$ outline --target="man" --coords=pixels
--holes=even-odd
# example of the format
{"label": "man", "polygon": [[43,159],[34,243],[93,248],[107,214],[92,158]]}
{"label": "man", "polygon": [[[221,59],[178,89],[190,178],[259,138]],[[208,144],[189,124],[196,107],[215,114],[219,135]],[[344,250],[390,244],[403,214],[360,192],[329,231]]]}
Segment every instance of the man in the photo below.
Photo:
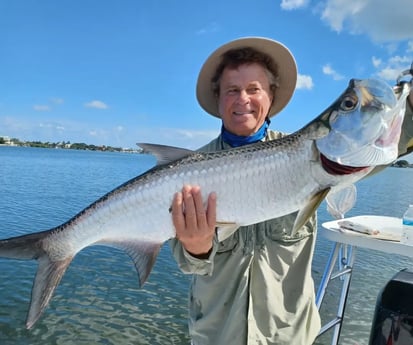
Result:
{"label": "man", "polygon": [[[308,345],[313,343],[320,329],[320,319],[315,303],[314,286],[311,274],[311,265],[315,241],[316,215],[293,236],[291,232],[296,213],[254,225],[239,228],[227,234],[218,241],[215,235],[216,219],[216,200],[220,196],[212,193],[204,207],[200,186],[184,186],[182,192],[175,194],[172,209],[173,222],[176,229],[176,238],[170,241],[173,253],[182,271],[194,274],[190,290],[189,321],[190,336],[194,345],[215,344],[263,344]],[[228,43],[219,48],[207,59],[200,72],[197,85],[197,97],[200,104],[208,113],[222,119],[222,130],[218,137],[200,150],[213,151],[226,149],[262,140],[270,140],[282,137],[282,133],[268,130],[269,119],[282,110],[292,97],[297,79],[297,71],[295,61],[288,49],[278,42],[263,38],[243,38]]]}

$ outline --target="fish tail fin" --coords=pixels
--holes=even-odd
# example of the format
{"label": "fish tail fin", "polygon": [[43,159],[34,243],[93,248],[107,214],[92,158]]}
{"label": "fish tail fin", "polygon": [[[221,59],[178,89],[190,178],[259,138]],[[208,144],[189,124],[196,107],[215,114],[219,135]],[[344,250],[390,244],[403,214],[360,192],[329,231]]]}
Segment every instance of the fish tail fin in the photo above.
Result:
{"label": "fish tail fin", "polygon": [[26,321],[26,326],[29,330],[38,320],[47,306],[57,286],[60,282],[67,268],[70,264],[73,258],[71,257],[58,261],[51,261],[47,254],[45,254],[37,259],[39,264],[32,289],[30,306]]}
{"label": "fish tail fin", "polygon": [[48,304],[52,296],[55,289],[59,283],[62,277],[74,256],[67,257],[61,260],[54,260],[50,257],[45,244],[47,243],[46,238],[51,232],[51,230],[2,240],[0,240],[0,257],[4,257],[13,259],[26,260],[36,259],[38,262],[38,267],[32,288],[30,305],[26,323],[28,329],[32,327],[40,317],[42,313]]}

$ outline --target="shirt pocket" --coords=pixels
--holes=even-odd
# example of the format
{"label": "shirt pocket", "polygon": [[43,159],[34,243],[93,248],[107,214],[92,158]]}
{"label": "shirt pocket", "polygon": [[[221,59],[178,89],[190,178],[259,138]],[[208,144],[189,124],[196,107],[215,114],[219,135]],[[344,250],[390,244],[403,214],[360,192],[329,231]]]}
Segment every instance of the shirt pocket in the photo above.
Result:
{"label": "shirt pocket", "polygon": [[302,227],[293,235],[291,234],[292,230],[297,214],[298,213],[293,213],[288,215],[265,222],[265,232],[267,237],[274,241],[286,243],[293,243],[301,240],[313,234],[315,228],[316,220],[316,216],[312,216],[308,222]]}
{"label": "shirt pocket", "polygon": [[223,241],[219,242],[218,243],[217,254],[220,254],[232,251],[236,249],[239,240],[238,229],[235,233]]}

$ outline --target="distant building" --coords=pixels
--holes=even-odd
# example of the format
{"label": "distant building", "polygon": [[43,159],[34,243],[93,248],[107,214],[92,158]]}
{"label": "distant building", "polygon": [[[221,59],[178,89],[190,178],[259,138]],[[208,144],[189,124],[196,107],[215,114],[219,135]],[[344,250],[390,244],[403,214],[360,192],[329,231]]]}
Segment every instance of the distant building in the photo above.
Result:
{"label": "distant building", "polygon": [[0,135],[0,139],[3,139],[0,142],[2,144],[6,145],[10,145],[12,144],[11,139],[9,136],[4,136]]}

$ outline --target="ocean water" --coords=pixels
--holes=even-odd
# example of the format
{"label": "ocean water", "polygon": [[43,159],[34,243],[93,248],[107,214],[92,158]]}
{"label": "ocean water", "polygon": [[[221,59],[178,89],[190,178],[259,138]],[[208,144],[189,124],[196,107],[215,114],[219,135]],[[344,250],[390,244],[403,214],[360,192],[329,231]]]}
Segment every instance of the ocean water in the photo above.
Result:
{"label": "ocean water", "polygon": [[[125,253],[108,247],[94,247],[86,248],[76,256],[55,292],[53,299],[38,323],[30,330],[25,330],[25,320],[29,302],[32,283],[36,270],[36,262],[0,259],[0,344],[189,344],[187,328],[187,304],[189,277],[181,273],[170,254],[169,247],[164,245],[148,281],[142,289],[138,288],[136,272],[130,259]],[[152,156],[132,154],[10,147],[0,147],[0,237],[4,238],[49,229],[64,222],[95,200],[120,184],[153,166],[156,162]],[[344,345],[367,345],[377,296],[388,280],[401,269],[413,266],[410,258],[359,248],[353,275],[340,342]],[[386,170],[358,183],[358,199],[356,205],[346,216],[369,214],[401,217],[408,204],[413,202],[413,169],[386,168]],[[318,285],[333,244],[319,235],[313,265],[314,280]],[[336,308],[335,296],[339,288],[333,284],[328,291],[320,314],[324,322],[334,315]],[[331,220],[322,203],[319,210],[319,224]],[[331,331],[317,339],[317,345],[330,344]]]}

